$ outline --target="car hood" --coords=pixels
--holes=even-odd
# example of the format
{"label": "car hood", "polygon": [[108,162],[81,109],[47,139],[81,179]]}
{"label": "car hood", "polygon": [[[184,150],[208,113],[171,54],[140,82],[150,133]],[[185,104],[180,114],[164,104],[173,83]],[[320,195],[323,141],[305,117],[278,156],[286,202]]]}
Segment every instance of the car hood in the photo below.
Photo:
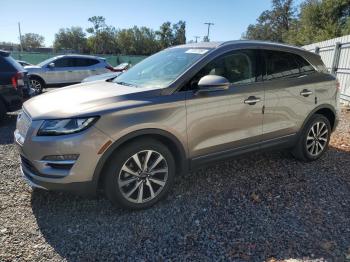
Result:
{"label": "car hood", "polygon": [[38,70],[42,68],[40,67],[35,65],[31,65],[29,66],[24,66],[24,69],[28,71],[28,72]]}
{"label": "car hood", "polygon": [[81,82],[88,82],[100,80],[107,80],[112,78],[115,77],[119,76],[122,73],[120,72],[109,72],[111,73],[107,73],[98,75],[90,76],[82,80],[84,81]]}
{"label": "car hood", "polygon": [[[112,82],[98,81],[85,83],[54,90],[35,97],[25,102],[23,106],[24,110],[30,115],[33,120],[48,119],[54,119],[74,117],[86,115],[98,114],[104,111],[113,110],[132,106],[137,104],[140,105],[146,103],[146,99],[142,98],[152,96],[153,91],[158,94],[160,90],[156,88],[143,88],[120,85]],[[136,97],[135,93],[138,93]]]}

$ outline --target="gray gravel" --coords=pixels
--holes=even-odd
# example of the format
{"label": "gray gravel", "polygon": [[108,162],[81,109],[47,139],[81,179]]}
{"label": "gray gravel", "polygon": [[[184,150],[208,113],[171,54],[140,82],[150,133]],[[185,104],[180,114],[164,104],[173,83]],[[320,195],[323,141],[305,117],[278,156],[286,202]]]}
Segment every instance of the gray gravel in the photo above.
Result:
{"label": "gray gravel", "polygon": [[0,124],[0,261],[52,261],[139,260],[152,261],[156,260],[239,261],[280,261],[290,259],[309,261],[350,261],[350,113],[343,112],[339,128],[335,134],[329,151],[320,161],[306,164],[295,161],[287,152],[275,152],[251,154],[196,171],[185,177],[177,178],[176,185],[167,199],[149,210],[134,212],[113,208],[103,196],[96,199],[86,199],[66,194],[33,190],[20,178],[18,158],[12,137],[15,123],[15,115],[10,116],[4,124]]}

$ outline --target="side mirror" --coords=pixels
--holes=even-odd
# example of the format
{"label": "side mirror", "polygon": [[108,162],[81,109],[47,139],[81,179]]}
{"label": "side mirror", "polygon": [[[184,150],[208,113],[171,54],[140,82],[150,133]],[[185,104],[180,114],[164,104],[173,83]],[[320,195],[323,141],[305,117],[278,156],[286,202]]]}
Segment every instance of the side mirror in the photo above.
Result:
{"label": "side mirror", "polygon": [[53,63],[48,64],[48,68],[52,69],[53,68],[55,67],[55,63],[51,62]]}
{"label": "side mirror", "polygon": [[197,93],[210,92],[219,91],[223,91],[228,89],[230,85],[230,83],[225,77],[214,75],[209,75],[202,77],[198,83],[199,91],[198,89]]}

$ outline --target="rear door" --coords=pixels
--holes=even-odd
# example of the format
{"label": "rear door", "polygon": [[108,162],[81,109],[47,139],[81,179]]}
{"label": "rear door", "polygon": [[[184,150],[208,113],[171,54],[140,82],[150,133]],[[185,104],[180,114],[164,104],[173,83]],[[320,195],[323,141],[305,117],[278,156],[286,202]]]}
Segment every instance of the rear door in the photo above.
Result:
{"label": "rear door", "polygon": [[[230,52],[220,57],[215,59],[202,69],[190,82],[190,88],[195,90],[188,92],[186,103],[187,111],[187,128],[189,153],[192,158],[195,158],[219,153],[249,146],[260,142],[262,138],[262,119],[263,121],[262,109],[264,101],[264,90],[256,80],[256,52],[253,50],[243,50]],[[231,84],[229,89],[224,91],[211,92],[200,95],[196,94],[196,85],[201,77],[207,75],[219,75],[227,78]],[[254,104],[248,102],[255,100]]]}
{"label": "rear door", "polygon": [[296,54],[286,52],[270,50],[263,50],[262,53],[265,60],[265,74],[264,78],[265,98],[265,105],[263,125],[263,139],[268,140],[285,137],[295,134],[299,129],[307,116],[315,106],[315,84],[316,70],[303,58]]}
{"label": "rear door", "polygon": [[74,70],[74,82],[80,82],[85,78],[89,76],[95,75],[100,73],[96,67],[96,65],[100,63],[99,60],[91,58],[73,58],[74,64],[73,62],[74,66],[73,72]]}

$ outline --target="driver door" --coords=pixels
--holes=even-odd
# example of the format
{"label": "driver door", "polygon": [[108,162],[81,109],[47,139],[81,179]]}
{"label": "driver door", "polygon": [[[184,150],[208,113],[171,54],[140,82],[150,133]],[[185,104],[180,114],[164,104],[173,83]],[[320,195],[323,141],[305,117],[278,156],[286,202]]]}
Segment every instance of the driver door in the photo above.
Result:
{"label": "driver door", "polygon": [[[264,103],[264,90],[256,80],[257,70],[256,71],[257,57],[255,50],[243,50],[231,52],[215,59],[203,68],[192,80],[190,89],[194,89],[187,92],[186,106],[187,108],[187,127],[189,154],[192,159],[201,158],[207,156],[213,156],[222,153],[228,153],[232,150],[243,149],[247,147],[255,145],[262,141],[262,131],[263,117],[262,110]],[[198,94],[193,86],[205,75],[218,75],[227,78],[231,84],[228,90],[202,93]],[[256,102],[252,103],[248,102],[254,100],[255,97]]]}
{"label": "driver door", "polygon": [[72,68],[72,58],[66,57],[62,57],[64,58],[59,58],[53,62],[55,66],[50,68],[48,64],[47,67],[45,75],[46,74],[45,80],[46,79],[47,84],[57,84],[70,83],[70,75]]}

